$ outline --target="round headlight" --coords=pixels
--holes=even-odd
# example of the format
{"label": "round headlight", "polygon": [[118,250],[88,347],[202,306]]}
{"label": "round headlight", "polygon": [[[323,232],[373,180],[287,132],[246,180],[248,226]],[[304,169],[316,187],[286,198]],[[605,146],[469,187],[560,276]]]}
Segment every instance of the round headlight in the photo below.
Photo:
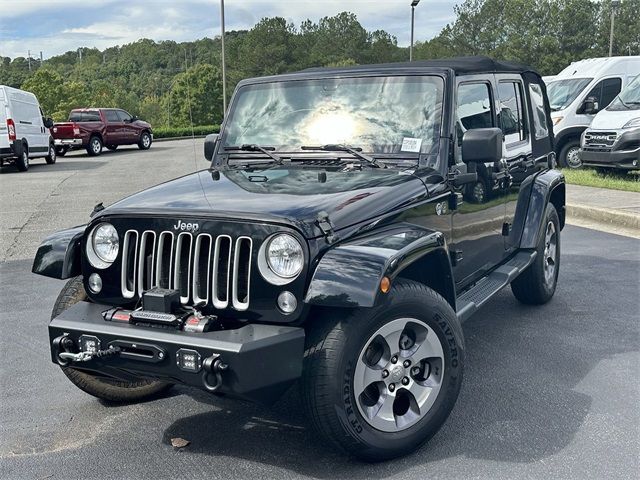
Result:
{"label": "round headlight", "polygon": [[279,277],[290,279],[299,275],[303,268],[304,262],[304,253],[301,245],[298,240],[291,235],[287,234],[278,234],[271,239],[266,250],[266,257],[269,268]]}
{"label": "round headlight", "polygon": [[119,238],[115,227],[108,223],[103,223],[95,228],[91,239],[93,250],[98,258],[102,261],[110,264],[114,262],[117,256],[119,249]]}

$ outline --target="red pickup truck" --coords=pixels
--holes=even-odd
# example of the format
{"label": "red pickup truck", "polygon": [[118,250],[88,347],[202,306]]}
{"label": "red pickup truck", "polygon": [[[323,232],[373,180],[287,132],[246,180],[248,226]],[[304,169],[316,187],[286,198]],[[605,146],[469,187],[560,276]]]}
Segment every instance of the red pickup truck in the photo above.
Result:
{"label": "red pickup truck", "polygon": [[68,122],[55,123],[51,129],[57,154],[62,157],[71,149],[86,149],[89,155],[94,156],[100,155],[104,146],[110,150],[116,150],[117,146],[136,144],[143,150],[149,149],[153,140],[153,135],[151,125],[143,121],[121,109],[109,108],[89,108],[85,109],[74,109],[70,113]]}

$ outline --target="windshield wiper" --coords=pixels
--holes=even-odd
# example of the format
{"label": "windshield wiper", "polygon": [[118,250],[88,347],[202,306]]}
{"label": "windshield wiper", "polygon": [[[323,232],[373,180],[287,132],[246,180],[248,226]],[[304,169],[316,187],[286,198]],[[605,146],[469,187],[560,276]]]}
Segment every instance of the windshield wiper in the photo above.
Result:
{"label": "windshield wiper", "polygon": [[325,144],[327,145],[311,146],[301,146],[300,148],[303,150],[307,150],[330,151],[335,152],[340,151],[349,153],[356,157],[369,163],[377,168],[386,168],[385,164],[378,161],[374,158],[362,153],[362,149],[358,147],[352,147],[347,145],[339,144]]}
{"label": "windshield wiper", "polygon": [[233,151],[256,152],[260,152],[266,155],[275,161],[277,164],[282,165],[285,161],[279,156],[270,152],[276,149],[273,147],[265,147],[255,144],[245,144],[238,146],[228,146],[223,149],[226,151]]}

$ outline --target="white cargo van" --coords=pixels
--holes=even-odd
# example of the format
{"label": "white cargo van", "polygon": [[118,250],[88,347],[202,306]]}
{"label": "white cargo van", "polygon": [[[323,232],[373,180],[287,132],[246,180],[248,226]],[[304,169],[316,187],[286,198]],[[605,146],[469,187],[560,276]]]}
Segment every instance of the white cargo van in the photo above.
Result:
{"label": "white cargo van", "polygon": [[45,157],[47,163],[52,164],[56,162],[56,154],[53,139],[49,130],[54,122],[49,118],[44,118],[43,114],[36,96],[32,93],[6,86],[0,85],[0,166],[13,162],[20,171],[28,171],[30,159],[40,157]]}
{"label": "white cargo van", "polygon": [[554,124],[555,148],[560,166],[578,168],[582,164],[579,153],[581,135],[589,126],[595,114],[609,105],[625,86],[640,73],[640,56],[622,56],[588,59],[572,63],[547,84],[548,95],[552,112],[551,116]]}
{"label": "white cargo van", "polygon": [[640,170],[640,74],[607,106],[597,114],[589,127],[582,136],[580,155],[582,162],[587,166],[592,166],[602,170],[608,168],[621,171]]}

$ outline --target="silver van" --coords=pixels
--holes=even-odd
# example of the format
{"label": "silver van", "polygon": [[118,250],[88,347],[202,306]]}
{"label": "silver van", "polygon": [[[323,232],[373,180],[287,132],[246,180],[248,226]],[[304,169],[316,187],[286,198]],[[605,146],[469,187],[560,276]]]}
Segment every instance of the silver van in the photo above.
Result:
{"label": "silver van", "polygon": [[574,62],[563,70],[551,81],[547,83],[547,87],[551,110],[551,117],[554,125],[555,149],[560,166],[564,167],[579,168],[582,164],[579,153],[581,136],[590,125],[595,115],[609,105],[612,101],[640,72],[640,56],[622,56],[620,57],[594,58]]}

